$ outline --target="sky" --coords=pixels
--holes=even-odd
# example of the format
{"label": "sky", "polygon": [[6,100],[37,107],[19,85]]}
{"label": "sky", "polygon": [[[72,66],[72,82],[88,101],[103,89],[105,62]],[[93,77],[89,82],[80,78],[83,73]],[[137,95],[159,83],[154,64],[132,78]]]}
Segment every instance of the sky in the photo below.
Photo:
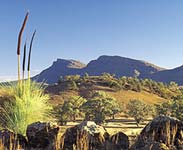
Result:
{"label": "sky", "polygon": [[27,10],[30,12],[29,18],[23,35],[22,44],[22,49],[26,38],[29,44],[32,33],[35,29],[37,30],[32,51],[32,60],[31,65],[32,75],[38,73],[49,66],[58,58],[79,60],[87,64],[91,60],[96,59],[102,55],[117,55],[147,61],[168,69],[183,65],[183,0],[12,0],[1,0],[0,3],[0,80],[16,78],[17,70],[17,58],[16,53],[18,37],[18,34]]}

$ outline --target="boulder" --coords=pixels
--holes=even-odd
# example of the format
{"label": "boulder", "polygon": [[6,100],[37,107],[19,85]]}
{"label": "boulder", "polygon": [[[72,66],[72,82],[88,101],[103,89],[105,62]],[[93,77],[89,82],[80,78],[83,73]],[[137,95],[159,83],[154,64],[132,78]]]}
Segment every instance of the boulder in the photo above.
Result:
{"label": "boulder", "polygon": [[173,150],[177,149],[179,150],[183,150],[183,123],[180,121],[178,119],[162,115],[160,115],[152,120],[151,122],[147,124],[143,130],[142,130],[133,146],[132,144],[131,150],[152,150],[157,149],[163,150],[168,149]]}
{"label": "boulder", "polygon": [[26,136],[27,134],[28,143],[28,147],[29,149],[50,150],[56,150],[60,148],[60,137],[61,139],[60,127],[52,124],[48,122],[36,122],[32,124],[31,124],[27,127]]}
{"label": "boulder", "polygon": [[104,150],[106,146],[106,141],[109,140],[110,137],[105,128],[99,125],[96,125],[94,122],[90,121],[85,121],[80,124],[70,128],[66,130],[66,131],[62,138],[61,146],[62,150],[100,150]]}
{"label": "boulder", "polygon": [[21,149],[25,149],[25,148],[27,145],[27,141],[25,137],[19,134],[16,134],[11,131],[7,129],[2,129],[4,130],[0,130],[0,149],[3,150],[3,149],[6,150],[6,149],[8,150]]}
{"label": "boulder", "polygon": [[119,132],[115,134],[116,135],[111,136],[110,141],[110,146],[107,147],[110,147],[110,150],[128,150],[129,148],[129,139],[127,135],[122,132]]}

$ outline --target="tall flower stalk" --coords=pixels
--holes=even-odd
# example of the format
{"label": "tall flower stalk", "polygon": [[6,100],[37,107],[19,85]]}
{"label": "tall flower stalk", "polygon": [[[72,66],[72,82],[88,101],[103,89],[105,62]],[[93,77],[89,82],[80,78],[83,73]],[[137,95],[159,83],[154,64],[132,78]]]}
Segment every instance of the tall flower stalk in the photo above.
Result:
{"label": "tall flower stalk", "polygon": [[28,80],[30,80],[30,68],[31,54],[33,41],[35,36],[36,30],[35,30],[32,36],[29,50],[28,63],[27,72],[28,70]]}
{"label": "tall flower stalk", "polygon": [[23,72],[23,77],[22,77],[24,81],[25,77],[24,79],[25,73],[25,68],[26,54],[26,41],[24,45],[24,50],[23,61],[22,70],[23,70],[22,74]]}
{"label": "tall flower stalk", "polygon": [[18,40],[17,52],[18,64],[18,82],[20,82],[20,53],[21,41],[23,32],[26,25],[27,20],[28,20],[29,13],[28,11],[24,19],[21,29],[19,33]]}

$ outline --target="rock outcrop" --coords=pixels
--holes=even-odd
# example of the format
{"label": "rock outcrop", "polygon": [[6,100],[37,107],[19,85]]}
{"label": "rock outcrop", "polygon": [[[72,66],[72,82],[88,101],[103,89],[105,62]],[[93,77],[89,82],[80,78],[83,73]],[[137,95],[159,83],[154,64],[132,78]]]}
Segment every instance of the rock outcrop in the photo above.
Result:
{"label": "rock outcrop", "polygon": [[1,130],[0,131],[0,149],[3,150],[12,150],[17,149],[15,150],[20,149],[25,149],[25,148],[27,145],[27,141],[25,137],[19,134],[16,134],[9,130],[5,129]]}
{"label": "rock outcrop", "polygon": [[167,149],[174,150],[183,150],[183,123],[177,119],[175,118],[174,118],[161,115],[154,119],[143,129],[134,145],[131,148],[131,150],[169,150]]}
{"label": "rock outcrop", "polygon": [[110,142],[109,146],[106,147],[110,147],[110,150],[128,150],[129,148],[129,139],[127,135],[122,132],[120,132],[116,133],[116,134],[111,136],[110,141]]}
{"label": "rock outcrop", "polygon": [[26,138],[23,136],[18,134],[14,134],[14,133],[6,129],[0,130],[0,150],[17,150],[21,149],[26,150],[128,150],[129,146],[129,142],[128,137],[124,133],[120,132],[112,136],[109,135],[109,134],[104,127],[95,124],[94,122],[90,121],[85,121],[80,124],[73,127],[67,129],[63,136],[61,136],[61,134],[60,127],[47,122],[36,122],[32,124],[30,124],[27,128],[26,134]]}
{"label": "rock outcrop", "polygon": [[94,122],[90,121],[85,121],[80,124],[70,128],[66,130],[66,131],[62,138],[62,142],[61,146],[63,150],[73,150],[75,149],[80,150],[78,149],[85,150],[94,150],[101,149],[101,150],[105,149],[106,140],[109,139],[109,135],[105,129],[101,126],[95,124]]}
{"label": "rock outcrop", "polygon": [[30,148],[38,150],[56,150],[60,149],[60,139],[61,137],[60,132],[60,128],[57,126],[53,125],[50,123],[45,123],[38,122],[31,124],[27,127],[26,135],[27,135],[28,142],[28,146],[29,150]]}

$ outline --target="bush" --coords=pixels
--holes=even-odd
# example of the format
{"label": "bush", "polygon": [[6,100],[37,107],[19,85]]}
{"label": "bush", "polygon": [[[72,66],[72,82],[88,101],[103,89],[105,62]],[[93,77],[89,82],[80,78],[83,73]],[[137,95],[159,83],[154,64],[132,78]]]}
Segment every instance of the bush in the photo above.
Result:
{"label": "bush", "polygon": [[23,82],[22,84],[18,83],[14,83],[7,85],[2,85],[0,86],[1,90],[5,92],[4,96],[11,98],[11,99],[3,103],[1,107],[2,112],[0,115],[0,119],[1,125],[3,128],[7,128],[14,131],[16,133],[17,133],[25,135],[26,129],[28,125],[34,122],[39,121],[46,121],[50,119],[49,116],[49,112],[51,108],[48,103],[49,96],[46,94],[44,94],[44,88],[43,84],[39,84],[35,82],[29,80],[27,81],[20,81]]}
{"label": "bush", "polygon": [[127,105],[127,113],[129,116],[134,118],[137,124],[137,126],[143,121],[150,115],[151,115],[152,111],[152,107],[151,107],[148,105],[139,100],[133,99],[135,100],[130,100],[128,104]]}

